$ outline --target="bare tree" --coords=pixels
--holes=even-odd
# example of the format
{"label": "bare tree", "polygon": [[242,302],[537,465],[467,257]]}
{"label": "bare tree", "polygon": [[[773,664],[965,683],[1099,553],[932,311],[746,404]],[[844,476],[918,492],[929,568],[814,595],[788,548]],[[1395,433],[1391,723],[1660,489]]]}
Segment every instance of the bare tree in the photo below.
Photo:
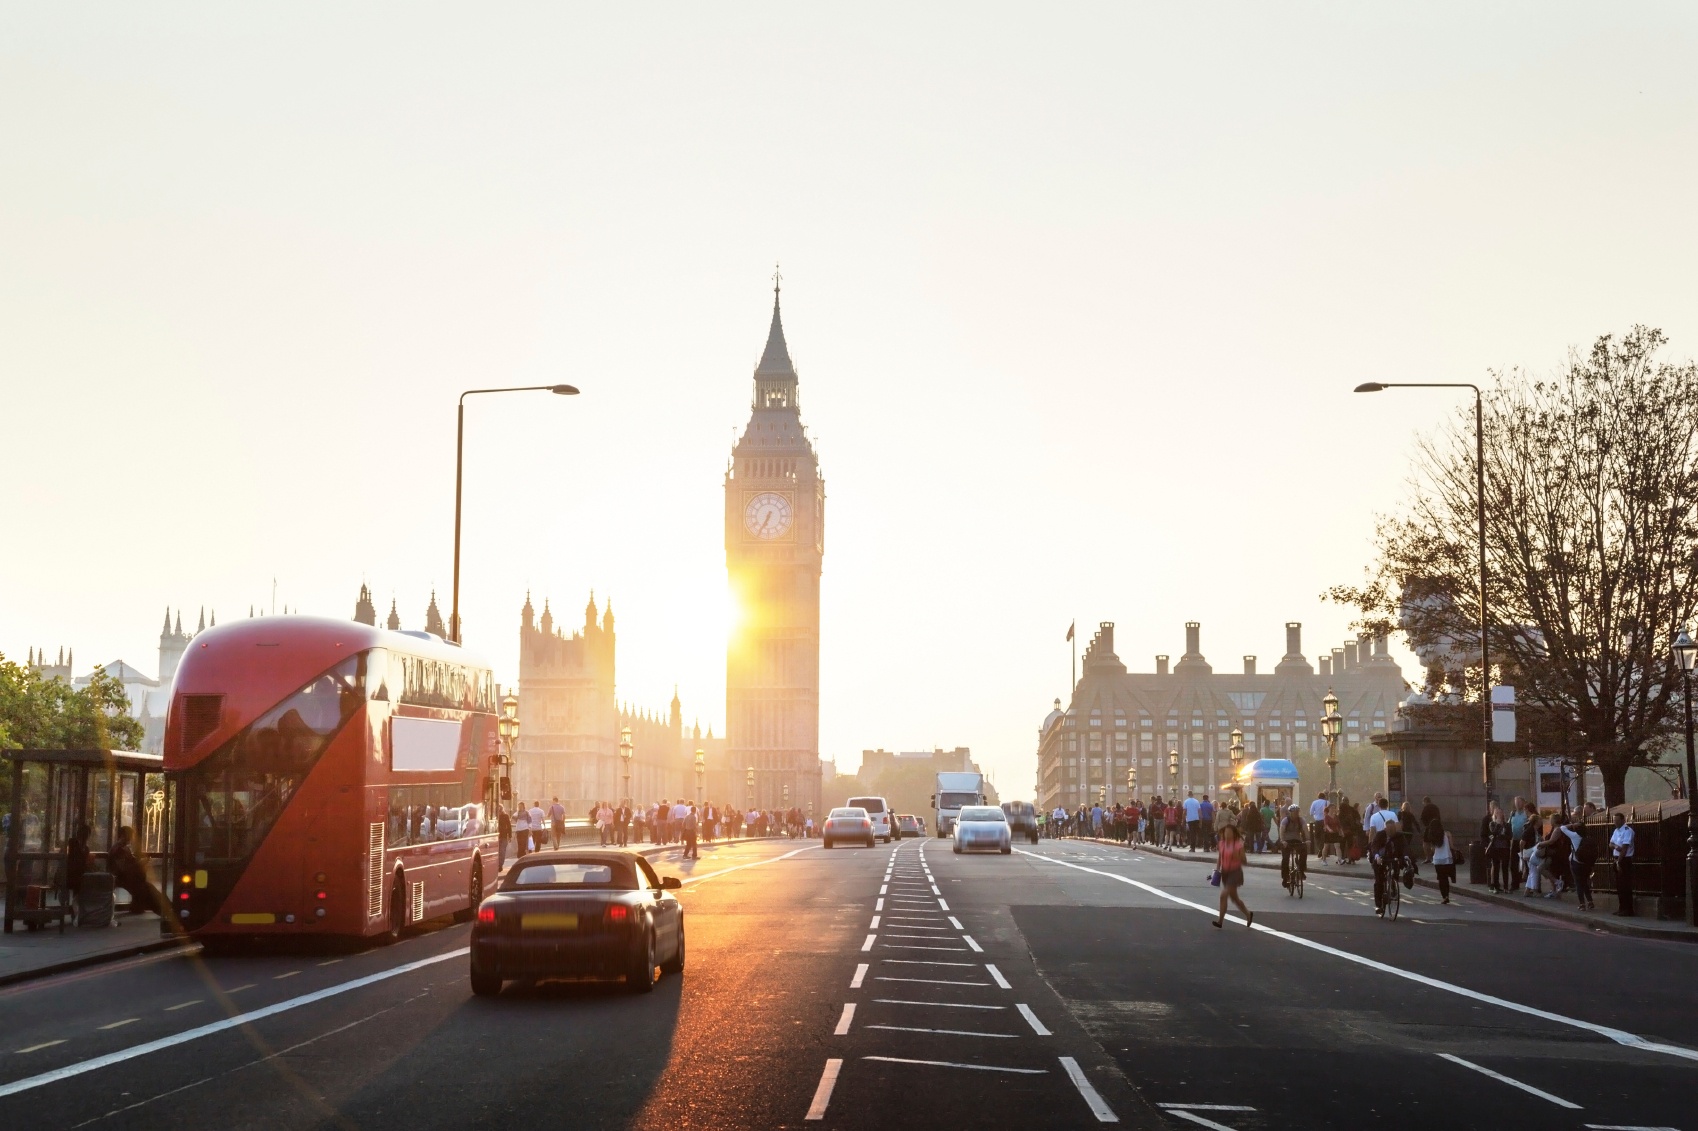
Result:
{"label": "bare tree", "polygon": [[[1584,356],[1577,351],[1550,377],[1534,378],[1517,369],[1495,374],[1485,416],[1487,588],[1491,656],[1497,677],[1516,684],[1522,736],[1533,753],[1593,761],[1602,771],[1608,804],[1623,802],[1627,770],[1670,741],[1681,703],[1669,643],[1695,614],[1698,530],[1698,367],[1655,360],[1667,339],[1656,329],[1637,326],[1621,338],[1601,336]],[[1481,689],[1473,424],[1470,411],[1421,442],[1405,507],[1377,523],[1378,558],[1362,587],[1336,586],[1327,596],[1361,610],[1363,626],[1380,632],[1401,628],[1418,654],[1454,657],[1456,670],[1433,678]]]}

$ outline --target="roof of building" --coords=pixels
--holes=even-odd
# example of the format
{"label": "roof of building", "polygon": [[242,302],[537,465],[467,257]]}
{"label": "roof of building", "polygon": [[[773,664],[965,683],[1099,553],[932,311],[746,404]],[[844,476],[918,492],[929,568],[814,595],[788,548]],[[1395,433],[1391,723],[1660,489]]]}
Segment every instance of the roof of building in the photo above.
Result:
{"label": "roof of building", "polygon": [[762,357],[757,367],[756,374],[780,374],[795,375],[795,370],[788,351],[782,324],[778,291],[775,286],[774,308],[768,337]]}

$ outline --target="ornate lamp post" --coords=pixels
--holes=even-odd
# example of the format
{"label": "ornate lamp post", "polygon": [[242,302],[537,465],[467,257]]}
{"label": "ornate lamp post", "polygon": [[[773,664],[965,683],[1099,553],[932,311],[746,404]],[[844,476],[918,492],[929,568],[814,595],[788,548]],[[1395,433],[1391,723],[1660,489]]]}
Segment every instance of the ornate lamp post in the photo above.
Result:
{"label": "ornate lamp post", "polygon": [[748,809],[754,809],[756,804],[756,794],[755,790],[756,776],[755,768],[751,765],[746,770],[746,778]]}
{"label": "ornate lamp post", "polygon": [[703,785],[706,771],[705,754],[703,750],[699,749],[695,752],[694,763],[694,768],[696,779],[696,797],[698,809],[703,805]]}
{"label": "ornate lamp post", "polygon": [[619,756],[622,760],[624,779],[624,791],[627,799],[632,799],[631,788],[631,766],[633,755],[633,745],[631,733],[631,728],[627,726],[621,729],[619,745]]}
{"label": "ornate lamp post", "polygon": [[1178,791],[1179,757],[1177,750],[1170,750],[1168,758],[1169,780],[1169,792],[1176,796]]}
{"label": "ornate lamp post", "polygon": [[1339,701],[1330,687],[1322,702],[1323,716],[1320,721],[1323,735],[1328,744],[1328,756],[1326,761],[1329,771],[1329,799],[1336,807],[1338,800],[1338,795],[1336,783],[1337,753],[1337,743],[1342,726],[1342,718],[1338,713]]}
{"label": "ornate lamp post", "polygon": [[1691,677],[1694,667],[1698,665],[1698,646],[1683,628],[1674,642],[1672,649],[1682,675],[1685,719],[1686,769],[1686,792],[1689,805],[1689,832],[1685,890],[1687,922],[1698,925],[1698,811],[1692,808],[1693,783],[1698,781],[1695,775],[1694,726],[1691,693]]}
{"label": "ornate lamp post", "polygon": [[578,395],[579,389],[566,383],[548,386],[515,387],[467,390],[460,395],[457,413],[456,472],[452,601],[449,628],[449,639],[456,644],[461,642],[459,603],[462,480],[463,460],[464,402],[469,395],[527,391],[548,391],[558,395]]}
{"label": "ornate lamp post", "polygon": [[1237,774],[1245,756],[1245,749],[1243,731],[1237,727],[1230,731],[1229,758],[1235,785],[1237,781]]}
{"label": "ornate lamp post", "polygon": [[[517,714],[519,702],[516,696],[509,693],[502,702],[503,712],[498,720],[498,735],[505,749],[504,769],[500,780],[509,783],[507,791],[511,792],[511,768],[515,759],[515,749],[520,730],[520,724]],[[498,800],[500,797],[500,786],[498,785]]]}

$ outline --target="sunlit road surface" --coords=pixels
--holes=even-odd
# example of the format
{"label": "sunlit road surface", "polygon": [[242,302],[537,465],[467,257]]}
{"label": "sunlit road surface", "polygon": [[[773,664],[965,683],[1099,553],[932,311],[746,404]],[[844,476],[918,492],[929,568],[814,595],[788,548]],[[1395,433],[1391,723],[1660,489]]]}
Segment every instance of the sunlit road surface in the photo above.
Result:
{"label": "sunlit road surface", "polygon": [[1300,904],[1278,889],[1277,874],[1252,869],[1246,891],[1257,921],[1212,928],[1208,867],[1078,841],[1017,847],[1015,855],[953,856],[944,840],[908,840],[897,845],[824,851],[813,841],[761,841],[704,849],[700,862],[659,861],[661,871],[686,877],[689,967],[647,996],[629,996],[618,983],[512,985],[496,1000],[471,997],[464,953],[468,928],[444,926],[362,953],[203,958],[159,957],[0,991],[0,1126],[9,1127],[596,1127],[1078,1127],[1110,1122],[1139,1127],[1279,1127],[1698,1128],[1684,1099],[1698,1083],[1697,947],[1606,936],[1418,890],[1395,925],[1373,918],[1364,880],[1315,879]]}

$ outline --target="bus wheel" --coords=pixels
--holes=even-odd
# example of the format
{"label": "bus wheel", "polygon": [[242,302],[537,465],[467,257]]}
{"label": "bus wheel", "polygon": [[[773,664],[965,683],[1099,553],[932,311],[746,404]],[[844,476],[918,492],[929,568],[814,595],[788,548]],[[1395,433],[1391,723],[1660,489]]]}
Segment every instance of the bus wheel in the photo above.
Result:
{"label": "bus wheel", "polygon": [[386,940],[391,943],[398,942],[406,923],[407,913],[405,895],[405,885],[398,879],[391,893],[391,904],[388,929],[386,933]]}
{"label": "bus wheel", "polygon": [[453,919],[457,924],[472,921],[483,898],[483,883],[481,867],[481,859],[474,859],[468,891],[468,904],[467,908],[454,914]]}

